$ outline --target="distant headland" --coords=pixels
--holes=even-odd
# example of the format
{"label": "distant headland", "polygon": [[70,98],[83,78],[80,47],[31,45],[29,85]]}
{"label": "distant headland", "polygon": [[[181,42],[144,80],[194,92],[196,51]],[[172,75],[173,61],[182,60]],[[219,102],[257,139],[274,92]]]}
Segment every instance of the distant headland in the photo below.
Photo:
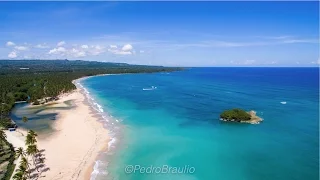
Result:
{"label": "distant headland", "polygon": [[241,109],[235,108],[236,109],[227,110],[223,111],[220,115],[220,120],[225,121],[239,122],[243,123],[258,124],[262,121],[262,118],[261,118],[257,116],[255,111],[251,110],[252,111],[247,112]]}

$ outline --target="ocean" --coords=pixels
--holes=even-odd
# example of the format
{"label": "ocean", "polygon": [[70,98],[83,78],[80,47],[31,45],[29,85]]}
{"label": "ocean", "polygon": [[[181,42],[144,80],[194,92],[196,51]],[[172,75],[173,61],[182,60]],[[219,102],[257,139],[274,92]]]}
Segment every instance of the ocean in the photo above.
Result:
{"label": "ocean", "polygon": [[[95,165],[91,179],[102,180],[108,179],[117,180],[262,180],[318,180],[319,174],[319,68],[190,68],[179,72],[144,74],[129,74],[98,76],[85,79],[80,82],[95,109],[101,113],[105,127],[109,129],[112,140],[109,144],[110,150],[101,154]],[[238,108],[255,111],[264,120],[258,125],[226,122],[219,121],[219,114],[225,109]]]}

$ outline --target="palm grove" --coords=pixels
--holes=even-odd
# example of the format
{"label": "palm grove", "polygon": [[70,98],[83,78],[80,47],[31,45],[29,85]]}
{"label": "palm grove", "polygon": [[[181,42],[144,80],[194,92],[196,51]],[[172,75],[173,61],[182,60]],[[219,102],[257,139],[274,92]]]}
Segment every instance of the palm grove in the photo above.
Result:
{"label": "palm grove", "polygon": [[[37,146],[37,141],[36,139],[37,135],[34,131],[30,130],[29,130],[25,140],[26,151],[21,147],[19,147],[16,151],[16,158],[19,159],[20,157],[20,162],[18,168],[17,168],[15,173],[12,178],[16,180],[25,180],[29,178],[31,178],[31,173],[36,170],[38,172],[39,172],[39,168],[44,167],[43,163],[45,158]],[[33,166],[29,163],[29,158],[31,158],[33,163]],[[40,175],[36,174],[34,175],[38,176]],[[35,167],[32,169],[30,168]]]}

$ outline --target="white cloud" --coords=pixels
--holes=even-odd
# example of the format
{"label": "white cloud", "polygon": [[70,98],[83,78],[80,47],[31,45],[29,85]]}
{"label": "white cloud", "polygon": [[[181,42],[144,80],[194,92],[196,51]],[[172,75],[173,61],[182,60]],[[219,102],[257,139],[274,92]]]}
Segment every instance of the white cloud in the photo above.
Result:
{"label": "white cloud", "polygon": [[79,57],[83,57],[87,56],[87,54],[81,47],[69,49],[67,49],[64,47],[56,47],[58,48],[54,48],[49,51],[48,54],[53,55],[58,55],[63,56],[68,58],[69,57],[74,57],[78,58]]}
{"label": "white cloud", "polygon": [[66,44],[66,42],[65,41],[61,41],[57,43],[57,46],[62,46]]}
{"label": "white cloud", "polygon": [[319,43],[319,40],[317,39],[287,39],[285,40],[284,40],[280,43],[286,43],[290,44],[297,43]]}
{"label": "white cloud", "polygon": [[122,47],[122,51],[131,51],[133,49],[132,45],[128,44],[127,44]]}
{"label": "white cloud", "polygon": [[130,51],[124,51],[117,49],[109,49],[107,50],[113,54],[120,55],[130,55],[134,53]]}
{"label": "white cloud", "polygon": [[17,53],[14,51],[13,51],[9,53],[8,56],[10,58],[16,58],[17,57]]}
{"label": "white cloud", "polygon": [[81,48],[86,49],[90,48],[89,47],[88,45],[82,45]]}
{"label": "white cloud", "polygon": [[140,50],[140,53],[144,53],[144,51],[142,50]]}
{"label": "white cloud", "polygon": [[96,44],[95,49],[100,50],[104,48],[99,45],[97,45]]}
{"label": "white cloud", "polygon": [[95,56],[105,52],[107,50],[105,48],[99,45],[95,45],[97,46],[91,46],[91,50],[90,48],[89,52],[91,55],[95,55]]}
{"label": "white cloud", "polygon": [[86,56],[86,53],[83,51],[81,51],[77,49],[73,48],[70,53],[71,56],[78,57],[82,57]]}
{"label": "white cloud", "polygon": [[44,44],[39,44],[34,47],[36,48],[43,49],[47,48],[51,48],[47,45],[45,44],[47,43],[42,43]]}
{"label": "white cloud", "polygon": [[81,51],[77,53],[76,57],[82,57],[86,56],[86,53],[82,51]]}
{"label": "white cloud", "polygon": [[110,48],[115,49],[119,48],[115,45],[110,45]]}
{"label": "white cloud", "polygon": [[57,48],[52,49],[47,53],[50,54],[61,54],[67,51],[66,50],[64,47],[59,47]]}
{"label": "white cloud", "polygon": [[24,46],[15,46],[14,48],[18,50],[23,51],[28,50],[28,47]]}
{"label": "white cloud", "polygon": [[134,52],[132,45],[128,44],[127,44],[125,45],[120,49],[121,48],[119,48],[115,45],[110,45],[110,48],[107,50],[113,54],[120,55],[130,55],[135,54],[135,50]]}
{"label": "white cloud", "polygon": [[15,43],[10,41],[9,40],[6,44],[6,46],[9,46],[7,47],[11,46],[15,46]]}
{"label": "white cloud", "polygon": [[256,63],[255,62],[255,60],[246,60],[244,63],[244,64],[249,65]]}
{"label": "white cloud", "polygon": [[311,64],[316,64],[320,65],[320,59],[317,60],[319,61],[312,61]]}

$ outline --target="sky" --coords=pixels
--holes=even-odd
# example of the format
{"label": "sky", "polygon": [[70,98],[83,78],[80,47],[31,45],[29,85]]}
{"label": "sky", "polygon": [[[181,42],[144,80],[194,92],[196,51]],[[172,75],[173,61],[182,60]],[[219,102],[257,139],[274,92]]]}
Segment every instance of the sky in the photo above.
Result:
{"label": "sky", "polygon": [[312,66],[319,66],[319,2],[311,2],[0,2],[0,59],[73,59],[128,63],[135,64],[175,66]]}

